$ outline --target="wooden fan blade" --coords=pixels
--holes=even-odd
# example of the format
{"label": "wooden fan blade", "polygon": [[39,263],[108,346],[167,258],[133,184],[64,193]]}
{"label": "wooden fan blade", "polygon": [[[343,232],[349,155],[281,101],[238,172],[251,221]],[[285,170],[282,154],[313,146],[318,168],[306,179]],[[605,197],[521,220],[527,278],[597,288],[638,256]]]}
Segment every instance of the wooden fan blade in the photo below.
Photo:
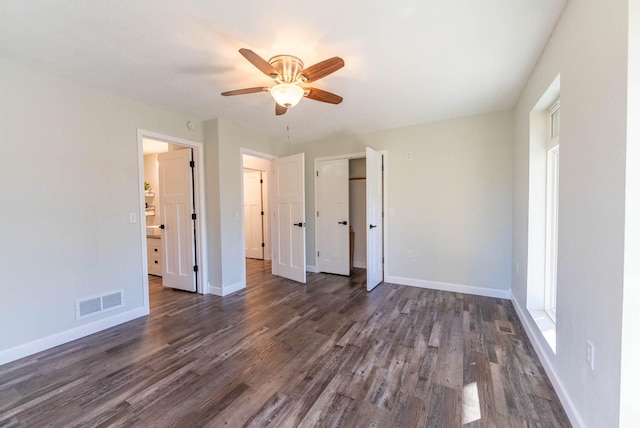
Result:
{"label": "wooden fan blade", "polygon": [[276,103],[275,106],[275,113],[277,116],[282,115],[286,113],[288,109],[287,108],[280,105],[281,104]]}
{"label": "wooden fan blade", "polygon": [[314,88],[304,88],[305,91],[310,91],[304,96],[307,98],[318,101],[328,103],[335,104],[339,104],[343,101],[342,97],[332,93],[322,90]]}
{"label": "wooden fan blade", "polygon": [[242,89],[223,92],[222,91],[221,95],[226,96],[240,95],[254,93],[266,91],[268,91],[268,88],[264,87],[251,87],[253,88],[248,88]]}
{"label": "wooden fan blade", "polygon": [[266,75],[272,77],[280,75],[275,68],[268,62],[251,50],[243,48],[238,51],[247,59],[247,60]]}
{"label": "wooden fan blade", "polygon": [[344,66],[344,60],[339,57],[333,57],[313,65],[304,69],[300,72],[300,76],[302,76],[304,82],[312,82],[319,79],[324,77],[336,71]]}

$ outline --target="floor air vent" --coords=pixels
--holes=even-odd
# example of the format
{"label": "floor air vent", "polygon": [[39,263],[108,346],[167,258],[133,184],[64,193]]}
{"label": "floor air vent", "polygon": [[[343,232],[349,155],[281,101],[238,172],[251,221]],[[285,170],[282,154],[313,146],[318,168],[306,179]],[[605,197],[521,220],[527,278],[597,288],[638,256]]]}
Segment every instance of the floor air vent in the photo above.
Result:
{"label": "floor air vent", "polygon": [[497,331],[504,334],[515,335],[515,333],[513,329],[513,325],[510,322],[506,321],[500,321],[496,320],[495,323]]}
{"label": "floor air vent", "polygon": [[76,319],[78,320],[102,312],[123,306],[123,290],[117,290],[119,291],[111,292],[95,297],[76,301]]}

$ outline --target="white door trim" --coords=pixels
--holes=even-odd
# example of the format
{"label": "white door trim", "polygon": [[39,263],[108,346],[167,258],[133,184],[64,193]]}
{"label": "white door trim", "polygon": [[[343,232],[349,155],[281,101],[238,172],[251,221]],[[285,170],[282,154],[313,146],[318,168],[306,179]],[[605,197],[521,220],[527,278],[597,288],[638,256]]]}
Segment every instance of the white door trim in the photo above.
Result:
{"label": "white door trim", "polygon": [[[387,176],[388,178],[388,149],[377,150],[383,155],[382,163],[384,171],[383,174],[383,255],[384,259],[383,268],[383,281],[389,276],[388,272],[389,260],[387,252],[388,246],[388,229],[387,225],[388,211],[387,205],[388,197]],[[317,162],[326,160],[349,159],[353,159],[366,158],[366,152],[358,152],[349,154],[321,157],[314,158],[314,172],[318,168]],[[317,217],[314,215],[314,256],[318,251],[318,236]],[[315,212],[317,205],[317,191],[314,179],[314,208],[313,212]],[[317,265],[314,263],[313,269],[317,273]]]}
{"label": "white door trim", "polygon": [[138,158],[138,183],[140,236],[142,248],[141,258],[142,272],[141,282],[143,289],[143,301],[145,312],[149,314],[149,295],[146,238],[145,218],[144,179],[144,167],[143,138],[148,138],[194,149],[194,157],[196,161],[195,172],[195,183],[194,194],[196,215],[199,220],[196,232],[196,261],[199,269],[196,274],[197,280],[197,292],[201,294],[208,293],[207,285],[209,280],[208,273],[206,231],[206,209],[204,183],[204,151],[202,143],[179,138],[137,128]]}

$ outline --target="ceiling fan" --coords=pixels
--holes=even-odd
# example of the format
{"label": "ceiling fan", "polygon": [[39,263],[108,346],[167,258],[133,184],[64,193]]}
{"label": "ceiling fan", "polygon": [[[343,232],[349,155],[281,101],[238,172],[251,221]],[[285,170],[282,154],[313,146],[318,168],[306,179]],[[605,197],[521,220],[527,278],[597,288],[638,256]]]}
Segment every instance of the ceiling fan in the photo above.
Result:
{"label": "ceiling fan", "polygon": [[312,87],[300,86],[320,79],[336,71],[344,66],[344,60],[338,57],[333,57],[306,68],[299,58],[288,55],[277,55],[267,61],[251,50],[243,48],[238,51],[251,63],[266,75],[272,78],[277,84],[271,87],[255,87],[229,91],[220,93],[224,96],[240,95],[261,92],[269,92],[276,102],[275,111],[276,115],[283,115],[290,108],[296,105],[303,97],[322,102],[333,104],[340,104],[344,99],[335,94]]}

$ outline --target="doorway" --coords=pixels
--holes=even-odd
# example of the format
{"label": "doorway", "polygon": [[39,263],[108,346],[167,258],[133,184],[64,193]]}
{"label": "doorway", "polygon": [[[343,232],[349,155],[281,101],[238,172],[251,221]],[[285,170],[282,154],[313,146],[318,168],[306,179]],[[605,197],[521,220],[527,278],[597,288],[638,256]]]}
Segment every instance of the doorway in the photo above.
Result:
{"label": "doorway", "polygon": [[384,258],[386,235],[386,220],[383,215],[386,202],[386,178],[383,173],[386,151],[377,151],[367,147],[366,152],[347,155],[318,158],[314,159],[315,201],[316,271],[349,276],[354,268],[367,268],[367,290],[371,290],[384,280]]}
{"label": "doorway", "polygon": [[203,294],[206,292],[206,256],[204,199],[204,180],[203,171],[200,167],[203,163],[203,151],[202,144],[146,131],[139,130],[138,134],[141,237],[143,252],[142,264],[145,308],[149,310],[149,274],[154,275],[154,283],[159,283],[161,277],[162,285]]}
{"label": "doorway", "polygon": [[242,148],[243,206],[243,229],[245,272],[245,284],[250,285],[252,276],[249,271],[271,270],[271,262],[272,256],[271,243],[270,192],[270,188],[272,173],[272,156]]}

